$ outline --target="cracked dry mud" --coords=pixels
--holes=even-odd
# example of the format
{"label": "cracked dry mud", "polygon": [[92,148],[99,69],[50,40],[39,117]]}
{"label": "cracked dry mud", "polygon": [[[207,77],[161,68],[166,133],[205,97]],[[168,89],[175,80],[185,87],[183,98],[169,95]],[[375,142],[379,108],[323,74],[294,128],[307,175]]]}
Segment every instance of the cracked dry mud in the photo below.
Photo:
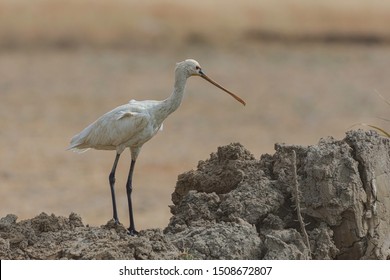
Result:
{"label": "cracked dry mud", "polygon": [[[318,144],[306,147],[276,144],[274,155],[262,155],[259,160],[238,143],[221,147],[206,160],[199,162],[197,169],[179,175],[175,191],[172,195],[172,218],[165,229],[149,229],[141,231],[138,237],[128,236],[124,227],[114,225],[112,221],[100,227],[85,226],[80,216],[73,213],[67,218],[43,213],[31,219],[20,221],[12,213],[0,219],[0,259],[7,259],[390,259],[390,139],[380,137],[376,132],[349,131],[343,140],[336,140],[330,137],[320,140]],[[297,218],[292,153],[293,149],[296,153],[296,175],[300,196],[301,214],[305,222],[310,244],[310,251],[306,244]]]}

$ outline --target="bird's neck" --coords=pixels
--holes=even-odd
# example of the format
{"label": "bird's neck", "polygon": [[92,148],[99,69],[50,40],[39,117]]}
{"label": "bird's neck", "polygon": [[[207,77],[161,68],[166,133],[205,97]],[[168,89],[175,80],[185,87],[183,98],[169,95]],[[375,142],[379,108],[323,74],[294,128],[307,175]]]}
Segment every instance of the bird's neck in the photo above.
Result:
{"label": "bird's neck", "polygon": [[180,105],[182,101],[184,93],[187,77],[184,73],[180,71],[176,71],[175,76],[175,80],[173,93],[166,99],[162,101],[161,105],[158,112],[160,115],[161,119],[165,119],[167,117],[177,109]]}

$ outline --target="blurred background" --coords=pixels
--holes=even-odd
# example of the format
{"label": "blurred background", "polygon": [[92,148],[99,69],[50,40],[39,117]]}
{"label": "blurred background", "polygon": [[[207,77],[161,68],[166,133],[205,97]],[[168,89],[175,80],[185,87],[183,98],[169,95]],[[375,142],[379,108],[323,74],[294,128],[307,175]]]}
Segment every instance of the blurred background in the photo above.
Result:
{"label": "blurred background", "polygon": [[[258,158],[264,153],[272,153],[276,142],[305,145],[316,144],[321,137],[332,136],[339,139],[356,123],[366,122],[387,128],[388,123],[380,119],[388,117],[390,108],[377,94],[390,98],[390,1],[376,0],[278,0],[239,0],[192,1],[146,0],[0,0],[0,217],[12,212],[21,219],[33,217],[43,211],[67,216],[72,212],[80,213],[85,224],[100,225],[109,220],[112,214],[108,177],[115,155],[113,151],[89,151],[80,155],[65,150],[71,137],[106,112],[133,99],[164,99],[172,92],[174,63],[190,58],[198,60],[207,74],[247,101],[246,108],[200,78],[190,78],[182,106],[164,122],[164,131],[145,144],[136,166],[133,192],[136,223],[139,229],[165,227],[170,217],[169,206],[178,174],[196,168],[198,160],[204,160],[220,146],[239,141]],[[130,153],[126,151],[122,156],[117,171],[117,202],[121,222],[128,227],[125,186],[130,162]]]}

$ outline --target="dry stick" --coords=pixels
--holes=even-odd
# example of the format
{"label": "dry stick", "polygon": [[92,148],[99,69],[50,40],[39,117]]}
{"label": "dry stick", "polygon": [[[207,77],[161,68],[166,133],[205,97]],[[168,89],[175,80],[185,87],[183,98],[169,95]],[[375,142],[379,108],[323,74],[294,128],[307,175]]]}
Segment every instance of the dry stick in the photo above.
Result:
{"label": "dry stick", "polygon": [[301,214],[300,201],[300,194],[298,185],[297,174],[297,170],[296,165],[297,167],[296,158],[296,154],[295,150],[292,150],[292,155],[293,165],[292,163],[293,169],[293,183],[295,187],[296,206],[297,214],[301,229],[304,236],[306,245],[309,251],[309,256],[311,256],[311,251],[309,239],[308,235],[305,229],[305,225]]}

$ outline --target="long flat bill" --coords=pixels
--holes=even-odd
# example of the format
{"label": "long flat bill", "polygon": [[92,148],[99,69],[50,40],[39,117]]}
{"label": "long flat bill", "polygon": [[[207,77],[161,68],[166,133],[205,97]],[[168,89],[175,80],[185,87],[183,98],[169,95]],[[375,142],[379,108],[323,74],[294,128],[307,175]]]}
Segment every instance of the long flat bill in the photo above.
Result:
{"label": "long flat bill", "polygon": [[203,73],[199,76],[201,77],[217,87],[224,91],[230,95],[239,102],[243,104],[245,107],[246,103],[242,98],[241,98],[235,94],[225,88],[213,80]]}

